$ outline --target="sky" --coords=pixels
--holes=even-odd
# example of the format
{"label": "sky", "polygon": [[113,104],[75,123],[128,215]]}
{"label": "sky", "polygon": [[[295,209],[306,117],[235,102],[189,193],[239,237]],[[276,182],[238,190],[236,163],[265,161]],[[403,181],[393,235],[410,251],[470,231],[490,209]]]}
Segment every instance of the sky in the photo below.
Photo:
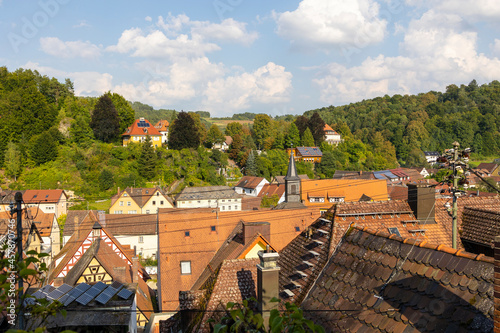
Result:
{"label": "sky", "polygon": [[19,68],[31,69],[64,82],[65,77],[72,79],[77,96],[99,96],[108,91],[119,93],[130,101],[137,101],[159,108],[192,111],[209,111],[212,116],[224,117],[243,112],[264,113],[274,116],[303,113],[308,110],[334,105],[338,106],[386,95],[424,93],[430,91],[444,91],[449,84],[466,84],[475,79],[479,85],[500,79],[500,0],[273,0],[199,0],[87,1],[65,0],[0,0],[0,65],[13,71]]}

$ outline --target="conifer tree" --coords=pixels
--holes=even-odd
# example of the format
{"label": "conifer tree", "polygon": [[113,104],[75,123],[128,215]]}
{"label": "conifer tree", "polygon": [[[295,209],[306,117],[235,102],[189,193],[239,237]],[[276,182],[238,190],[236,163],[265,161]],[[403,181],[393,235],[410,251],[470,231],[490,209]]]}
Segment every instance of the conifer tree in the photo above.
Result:
{"label": "conifer tree", "polygon": [[187,112],[181,111],[177,116],[176,120],[173,121],[169,129],[169,135],[168,144],[170,149],[174,149],[179,150],[185,148],[197,148],[200,143],[200,138],[199,134],[198,129],[192,117]]}
{"label": "conifer tree", "polygon": [[309,147],[313,147],[314,145],[314,139],[312,134],[309,128],[307,128],[304,132],[304,133],[301,140],[302,146]]}
{"label": "conifer tree", "polygon": [[153,147],[152,148],[152,143],[151,138],[147,134],[146,139],[142,144],[142,147],[139,162],[138,160],[139,165],[138,172],[139,170],[139,175],[148,180],[152,180],[156,174],[156,170],[157,156]]}
{"label": "conifer tree", "polygon": [[120,133],[120,121],[119,117],[112,100],[108,93],[99,98],[95,107],[92,114],[90,125],[93,131],[96,138],[104,142],[111,142],[116,139]]}

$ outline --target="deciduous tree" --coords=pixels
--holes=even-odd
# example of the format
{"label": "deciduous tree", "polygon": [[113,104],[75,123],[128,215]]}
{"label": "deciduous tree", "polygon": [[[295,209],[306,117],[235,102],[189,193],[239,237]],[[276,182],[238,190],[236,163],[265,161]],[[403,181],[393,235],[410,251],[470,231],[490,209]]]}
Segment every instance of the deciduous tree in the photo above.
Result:
{"label": "deciduous tree", "polygon": [[184,148],[197,148],[200,144],[200,138],[198,128],[195,123],[191,115],[183,111],[181,111],[177,116],[176,120],[171,123],[169,130],[169,138],[168,142],[169,148],[173,149],[180,150]]}

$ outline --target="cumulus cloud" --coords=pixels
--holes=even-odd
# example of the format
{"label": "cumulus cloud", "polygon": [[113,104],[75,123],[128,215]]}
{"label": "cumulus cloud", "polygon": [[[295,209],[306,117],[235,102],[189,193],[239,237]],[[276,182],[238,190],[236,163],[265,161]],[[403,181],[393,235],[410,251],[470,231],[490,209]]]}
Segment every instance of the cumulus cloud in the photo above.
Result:
{"label": "cumulus cloud", "polygon": [[442,0],[438,1],[434,0],[406,0],[406,4],[417,7],[423,7],[429,9],[433,9],[440,12],[445,13],[457,14],[467,19],[480,20],[489,20],[493,21],[500,18],[500,2],[493,0]]}
{"label": "cumulus cloud", "polygon": [[[432,90],[442,90],[451,82],[462,82],[466,83],[473,79],[480,81],[490,81],[500,76],[500,60],[496,57],[490,58],[477,51],[477,33],[469,30],[460,17],[454,14],[444,15],[438,15],[434,10],[430,10],[417,19],[410,22],[405,32],[404,39],[400,46],[401,55],[396,57],[388,57],[381,55],[377,57],[369,57],[358,66],[348,67],[335,63],[329,64],[324,72],[318,74],[314,82],[319,88],[322,101],[336,105],[387,94],[407,94]],[[493,48],[500,51],[500,43],[496,41]]]}
{"label": "cumulus cloud", "polygon": [[41,66],[37,63],[33,62],[29,62],[21,67],[28,69],[36,70],[41,73],[50,77],[55,77],[62,81],[65,78],[69,78],[73,81],[75,89],[75,95],[80,96],[98,96],[113,89],[112,80],[113,78],[111,74],[107,73],[100,73],[92,71],[80,72],[67,72],[45,66]]}
{"label": "cumulus cloud", "polygon": [[203,56],[209,52],[215,51],[221,49],[218,45],[205,42],[198,38],[193,39],[183,33],[174,38],[168,38],[162,31],[156,30],[146,34],[139,28],[134,28],[123,32],[116,45],[109,46],[106,50],[122,53],[127,53],[132,52],[132,56],[136,57],[157,58],[161,58],[168,57],[172,58],[183,57],[196,57]]}
{"label": "cumulus cloud", "polygon": [[252,103],[262,103],[267,104],[287,102],[291,91],[291,86],[292,73],[285,71],[285,67],[277,65],[272,61],[251,73],[244,73],[217,79],[209,83],[204,93],[205,98],[204,103],[204,109],[215,110],[222,110],[230,113],[235,111],[249,108]]}
{"label": "cumulus cloud", "polygon": [[200,36],[208,40],[212,40],[222,42],[230,42],[250,46],[258,37],[257,32],[248,32],[246,28],[246,23],[238,22],[231,18],[223,20],[221,23],[211,23],[207,21],[201,22],[194,22],[191,31],[194,36]]}
{"label": "cumulus cloud", "polygon": [[328,49],[332,47],[346,45],[354,45],[363,47],[367,45],[377,43],[383,40],[386,31],[387,21],[378,17],[379,11],[379,6],[374,0],[355,0],[351,1],[333,0],[302,0],[296,10],[275,14],[278,35],[301,47],[312,47],[322,49]]}
{"label": "cumulus cloud", "polygon": [[40,39],[40,44],[42,51],[48,54],[56,57],[67,58],[77,58],[94,59],[98,58],[101,54],[101,49],[97,46],[93,44],[88,41],[69,41],[65,42],[56,37],[45,37]]}

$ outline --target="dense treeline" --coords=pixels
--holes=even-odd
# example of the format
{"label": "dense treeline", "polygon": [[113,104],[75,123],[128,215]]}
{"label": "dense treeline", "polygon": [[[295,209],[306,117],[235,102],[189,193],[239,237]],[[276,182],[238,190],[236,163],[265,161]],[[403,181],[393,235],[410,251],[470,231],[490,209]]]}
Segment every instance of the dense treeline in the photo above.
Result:
{"label": "dense treeline", "polygon": [[498,130],[500,123],[500,82],[496,81],[480,86],[474,80],[467,85],[449,85],[444,93],[433,91],[416,95],[397,95],[380,97],[343,106],[336,107],[332,106],[306,112],[306,116],[317,112],[328,124],[336,124],[338,130],[347,129],[365,144],[376,145],[376,141],[381,139],[389,141],[396,148],[396,155],[401,164],[417,164],[421,162],[422,151],[442,151],[452,147],[452,142],[457,141],[464,147],[471,147],[476,154],[488,156],[500,154],[500,134]]}

